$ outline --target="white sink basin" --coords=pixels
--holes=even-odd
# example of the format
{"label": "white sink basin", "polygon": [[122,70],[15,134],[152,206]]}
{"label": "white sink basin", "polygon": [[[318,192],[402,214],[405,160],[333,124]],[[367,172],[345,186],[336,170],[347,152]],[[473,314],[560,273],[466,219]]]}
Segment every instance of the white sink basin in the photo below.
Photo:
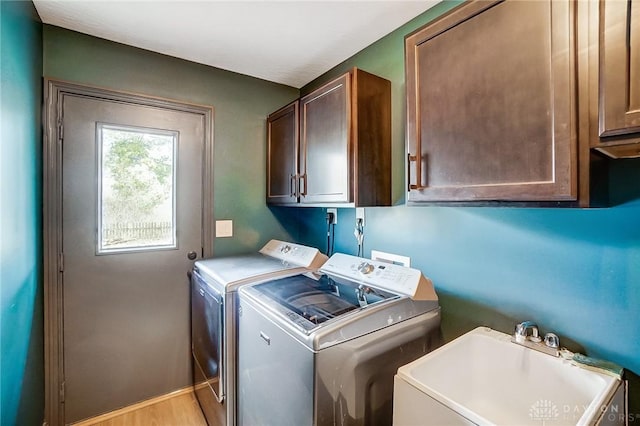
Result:
{"label": "white sink basin", "polygon": [[569,361],[532,350],[511,342],[511,336],[485,327],[480,327],[411,363],[399,368],[395,383],[402,380],[464,418],[459,424],[534,425],[589,425],[597,423],[620,384],[620,379],[574,366]]}

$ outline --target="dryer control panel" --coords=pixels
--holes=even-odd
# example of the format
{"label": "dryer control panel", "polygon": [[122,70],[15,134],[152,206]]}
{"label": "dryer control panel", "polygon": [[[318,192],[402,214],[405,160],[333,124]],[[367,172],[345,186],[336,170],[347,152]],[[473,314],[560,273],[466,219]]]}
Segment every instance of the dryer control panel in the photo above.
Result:
{"label": "dryer control panel", "polygon": [[409,296],[416,300],[438,300],[431,280],[424,276],[420,270],[403,266],[344,254],[336,253],[323,265],[320,271],[329,275],[333,275],[389,291]]}
{"label": "dryer control panel", "polygon": [[287,263],[311,269],[317,269],[321,267],[328,258],[316,248],[273,239],[268,242],[260,251],[262,254],[279,259]]}

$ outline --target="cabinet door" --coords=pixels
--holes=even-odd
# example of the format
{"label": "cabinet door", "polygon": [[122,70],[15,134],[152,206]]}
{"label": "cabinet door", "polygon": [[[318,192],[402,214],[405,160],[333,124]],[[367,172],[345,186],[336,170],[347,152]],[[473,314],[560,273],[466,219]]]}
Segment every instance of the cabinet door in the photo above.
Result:
{"label": "cabinet door", "polygon": [[599,124],[600,136],[612,136],[633,133],[640,133],[640,0],[607,0],[600,3],[600,41],[601,45],[600,56],[600,99]]}
{"label": "cabinet door", "polygon": [[268,116],[267,123],[267,139],[268,143],[267,152],[267,202],[273,204],[286,204],[297,203],[298,142],[299,138],[298,126],[299,120],[298,101],[296,101]]}
{"label": "cabinet door", "polygon": [[577,196],[575,98],[574,4],[567,1],[468,1],[443,17],[406,38],[406,67],[409,164],[409,201],[466,201],[489,200],[530,201],[575,200]]}
{"label": "cabinet door", "polygon": [[351,113],[350,102],[350,74],[346,74],[331,82],[301,99],[300,104],[301,113],[300,198],[300,203],[343,202],[351,202],[350,156],[351,138],[349,130]]}

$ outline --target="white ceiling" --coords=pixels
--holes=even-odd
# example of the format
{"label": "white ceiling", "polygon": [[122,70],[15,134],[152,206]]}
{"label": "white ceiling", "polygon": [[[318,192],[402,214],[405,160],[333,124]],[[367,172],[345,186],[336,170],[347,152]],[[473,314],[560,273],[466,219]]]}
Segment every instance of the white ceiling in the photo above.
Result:
{"label": "white ceiling", "polygon": [[281,1],[269,0],[257,1],[175,0],[165,1],[143,0],[34,0],[35,6],[43,22],[125,44],[299,88],[436,4],[441,0],[416,1],[390,0],[366,1]]}

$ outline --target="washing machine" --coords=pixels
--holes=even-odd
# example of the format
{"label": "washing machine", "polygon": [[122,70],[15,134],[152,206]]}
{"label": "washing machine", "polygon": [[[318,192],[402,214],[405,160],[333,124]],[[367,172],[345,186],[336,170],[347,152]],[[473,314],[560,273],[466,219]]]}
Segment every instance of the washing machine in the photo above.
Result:
{"label": "washing machine", "polygon": [[236,424],[237,324],[237,291],[244,285],[258,283],[281,277],[303,274],[312,275],[328,258],[314,248],[277,240],[270,240],[258,253],[207,259],[195,262],[191,275],[191,324],[194,392],[209,425],[232,426]]}
{"label": "washing machine", "polygon": [[243,287],[238,291],[239,307],[238,424],[245,426],[270,425],[274,426],[335,425],[392,425],[393,377],[399,367],[424,355],[441,344],[440,307],[432,282],[416,269],[337,253],[320,268],[321,277],[298,274]]}

